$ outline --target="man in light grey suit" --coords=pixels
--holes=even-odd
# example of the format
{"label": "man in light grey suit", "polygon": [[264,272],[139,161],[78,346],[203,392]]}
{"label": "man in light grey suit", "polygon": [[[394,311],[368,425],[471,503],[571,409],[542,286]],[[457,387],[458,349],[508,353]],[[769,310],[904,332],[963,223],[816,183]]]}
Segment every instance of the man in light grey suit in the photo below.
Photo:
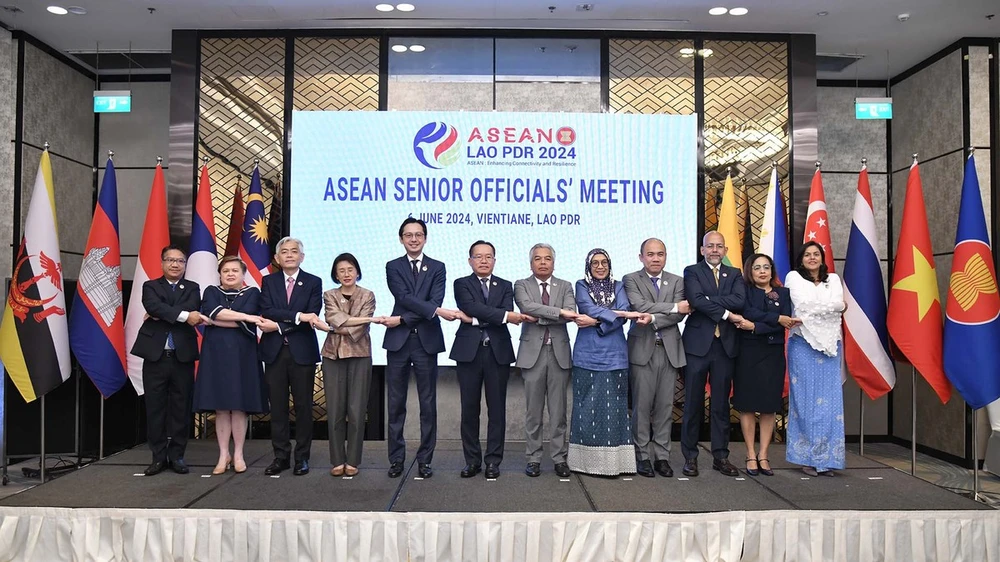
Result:
{"label": "man in light grey suit", "polygon": [[555,259],[554,249],[549,244],[535,244],[528,253],[533,276],[516,281],[514,288],[514,299],[521,312],[530,316],[521,326],[521,336],[515,366],[521,369],[526,395],[526,446],[527,462],[525,473],[531,477],[539,477],[542,454],[542,433],[543,409],[548,401],[550,452],[558,477],[570,477],[570,471],[567,461],[568,441],[566,404],[572,365],[570,344],[566,324],[577,318],[573,283],[552,276]]}
{"label": "man in light grey suit", "polygon": [[639,258],[644,266],[641,270],[625,275],[622,282],[633,310],[652,314],[653,321],[645,326],[633,322],[628,337],[629,362],[631,366],[632,436],[635,445],[638,475],[654,478],[654,471],[665,477],[673,477],[673,472],[668,460],[671,442],[671,432],[675,390],[678,370],[687,364],[678,324],[691,310],[684,296],[683,278],[665,271],[666,249],[662,241],[651,237],[642,243]]}

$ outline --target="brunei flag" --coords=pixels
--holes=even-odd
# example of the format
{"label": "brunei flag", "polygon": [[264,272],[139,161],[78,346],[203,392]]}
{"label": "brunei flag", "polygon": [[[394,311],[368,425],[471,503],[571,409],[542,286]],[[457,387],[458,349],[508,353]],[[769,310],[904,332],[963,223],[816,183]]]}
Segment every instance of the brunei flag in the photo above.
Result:
{"label": "brunei flag", "polygon": [[742,270],[742,240],[739,234],[737,215],[737,205],[731,176],[727,173],[719,216],[719,223],[718,232],[723,235],[727,248],[727,252],[723,259],[723,263]]}
{"label": "brunei flag", "polygon": [[25,401],[30,402],[52,390],[69,377],[71,369],[68,329],[65,312],[65,302],[50,158],[47,149],[42,154],[11,282],[0,328],[0,359]]}

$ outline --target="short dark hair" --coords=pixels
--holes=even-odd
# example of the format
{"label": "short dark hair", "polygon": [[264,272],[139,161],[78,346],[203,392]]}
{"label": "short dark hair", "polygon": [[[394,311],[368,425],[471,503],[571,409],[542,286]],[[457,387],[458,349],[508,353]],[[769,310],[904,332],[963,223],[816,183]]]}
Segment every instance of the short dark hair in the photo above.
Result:
{"label": "short dark hair", "polygon": [[473,250],[475,246],[482,245],[488,245],[491,249],[495,258],[496,252],[495,248],[493,244],[487,241],[482,240],[478,240],[472,244],[469,249],[469,257],[472,258],[473,254]]}
{"label": "short dark hair", "polygon": [[341,283],[336,273],[337,264],[343,261],[349,262],[357,270],[357,276],[356,280],[361,280],[362,276],[361,269],[358,261],[354,255],[350,253],[340,253],[333,261],[331,268],[331,277],[334,282],[338,284]]}
{"label": "short dark hair", "polygon": [[823,247],[819,242],[811,241],[804,244],[800,249],[797,255],[796,262],[796,270],[804,280],[812,280],[812,276],[806,269],[802,262],[803,262],[804,255],[808,248],[813,247],[818,248],[820,255],[820,265],[818,278],[817,280],[821,282],[826,282],[828,275],[828,268],[825,262],[825,251]]}
{"label": "short dark hair", "polygon": [[161,261],[166,258],[167,252],[175,250],[181,252],[186,258],[186,252],[179,246],[175,244],[169,244],[163,247],[161,251]]}
{"label": "short dark hair", "polygon": [[754,262],[761,257],[766,258],[771,268],[771,276],[769,282],[771,286],[780,285],[780,280],[778,280],[776,284],[777,274],[773,259],[769,255],[761,253],[754,253],[746,259],[743,265],[743,278],[747,285],[751,287],[755,285],[752,268]]}
{"label": "short dark hair", "polygon": [[411,217],[407,217],[402,223],[399,228],[398,235],[401,239],[402,238],[405,227],[410,224],[419,224],[423,231],[425,238],[427,234],[427,227],[426,223],[422,220]]}
{"label": "short dark hair", "polygon": [[243,273],[246,273],[247,269],[246,265],[239,256],[229,255],[223,257],[220,262],[218,266],[218,271],[220,274],[223,267],[228,263],[235,262],[239,263],[240,266]]}

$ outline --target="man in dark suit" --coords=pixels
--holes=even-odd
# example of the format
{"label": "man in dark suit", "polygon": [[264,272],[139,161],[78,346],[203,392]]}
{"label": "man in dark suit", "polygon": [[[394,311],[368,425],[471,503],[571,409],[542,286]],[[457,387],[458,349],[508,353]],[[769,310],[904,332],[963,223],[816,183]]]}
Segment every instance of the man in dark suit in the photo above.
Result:
{"label": "man in dark suit", "polygon": [[444,264],[425,255],[422,251],[428,236],[425,222],[408,216],[399,228],[399,239],[407,254],[388,262],[386,266],[387,285],[394,298],[392,315],[383,321],[387,327],[382,346],[387,350],[386,389],[387,394],[389,478],[402,476],[405,458],[405,441],[403,435],[406,413],[406,399],[411,368],[415,377],[419,401],[421,441],[416,454],[419,477],[429,478],[434,474],[431,465],[436,439],[436,410],[437,354],[445,350],[440,318],[451,321],[458,317],[459,311],[441,308],[445,294],[446,272]]}
{"label": "man in dark suit", "polygon": [[[456,361],[461,403],[461,435],[466,464],[460,475],[465,479],[479,474],[484,460],[486,464],[485,477],[489,479],[497,478],[503,457],[506,422],[506,394],[510,365],[515,359],[507,324],[521,324],[522,315],[513,311],[513,288],[510,282],[493,275],[495,263],[495,248],[491,243],[480,240],[470,246],[469,262],[474,274],[456,280],[454,284],[455,299],[461,314],[462,325],[458,328],[450,357]],[[481,403],[484,385],[488,411],[487,444],[484,458],[479,436]]]}
{"label": "man in dark suit", "polygon": [[320,362],[319,345],[313,328],[329,331],[329,326],[318,316],[322,305],[322,284],[321,279],[300,269],[305,254],[301,241],[286,236],[277,243],[275,258],[282,270],[263,277],[261,285],[261,316],[274,321],[279,326],[277,331],[263,333],[259,346],[260,355],[265,364],[265,377],[268,383],[271,412],[271,437],[275,458],[265,470],[265,475],[275,475],[289,468],[292,455],[289,424],[289,389],[294,403],[296,423],[293,475],[303,475],[308,473],[313,424],[312,413],[316,364]]}
{"label": "man in dark suit", "polygon": [[745,287],[740,270],[721,263],[727,252],[726,242],[722,234],[713,230],[704,236],[701,251],[704,261],[684,268],[684,289],[692,311],[685,324],[683,342],[687,363],[685,374],[685,403],[682,424],[682,449],[685,459],[683,473],[688,476],[698,476],[698,439],[704,411],[705,378],[709,379],[711,394],[710,407],[713,468],[728,476],[737,476],[738,470],[728,460],[729,451],[730,411],[729,399],[739,342],[736,325],[744,319],[738,313],[744,309]]}
{"label": "man in dark suit", "polygon": [[148,443],[152,452],[152,462],[143,473],[148,476],[157,474],[169,466],[180,475],[190,472],[183,459],[191,422],[194,363],[198,358],[197,334],[194,327],[200,323],[200,289],[197,283],[182,279],[186,265],[186,255],[178,246],[168,245],[161,252],[162,277],[144,282],[142,289],[142,302],[147,315],[138,333],[130,353],[144,359],[142,376],[146,407]]}

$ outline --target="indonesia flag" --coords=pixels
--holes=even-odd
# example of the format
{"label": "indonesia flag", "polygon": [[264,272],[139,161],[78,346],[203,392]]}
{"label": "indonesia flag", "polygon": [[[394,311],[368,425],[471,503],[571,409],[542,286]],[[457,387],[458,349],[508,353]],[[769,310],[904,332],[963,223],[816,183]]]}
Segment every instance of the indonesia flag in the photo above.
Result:
{"label": "indonesia flag", "polygon": [[259,168],[255,164],[250,184],[239,251],[239,255],[247,267],[244,281],[246,285],[258,288],[261,286],[262,277],[270,272],[270,253],[268,247],[268,231],[259,172]]}
{"label": "indonesia flag", "polygon": [[121,271],[116,178],[113,162],[109,157],[85,250],[69,322],[69,338],[71,348],[84,372],[89,376],[104,398],[111,396],[125,384],[126,378],[125,340],[123,318]]}
{"label": "indonesia flag", "polygon": [[844,350],[848,370],[865,393],[874,400],[889,392],[895,385],[895,369],[890,353],[886,317],[887,312],[886,295],[879,258],[877,232],[867,171],[867,167],[863,166],[860,172],[851,228],[843,274],[844,292],[847,308],[844,315]]}
{"label": "indonesia flag", "polygon": [[[125,349],[130,350],[134,344],[139,330],[144,320],[146,312],[142,304],[142,286],[148,280],[162,277],[161,256],[162,249],[170,244],[165,183],[161,165],[158,163],[155,172],[144,224],[125,323]],[[135,355],[127,354],[128,376],[139,396],[144,394],[142,378],[143,360]]]}
{"label": "indonesia flag", "polygon": [[198,283],[202,293],[210,286],[219,285],[217,247],[214,226],[214,215],[208,168],[207,164],[202,167],[199,187],[195,207],[195,214],[193,219],[190,245],[190,249],[185,277]]}

